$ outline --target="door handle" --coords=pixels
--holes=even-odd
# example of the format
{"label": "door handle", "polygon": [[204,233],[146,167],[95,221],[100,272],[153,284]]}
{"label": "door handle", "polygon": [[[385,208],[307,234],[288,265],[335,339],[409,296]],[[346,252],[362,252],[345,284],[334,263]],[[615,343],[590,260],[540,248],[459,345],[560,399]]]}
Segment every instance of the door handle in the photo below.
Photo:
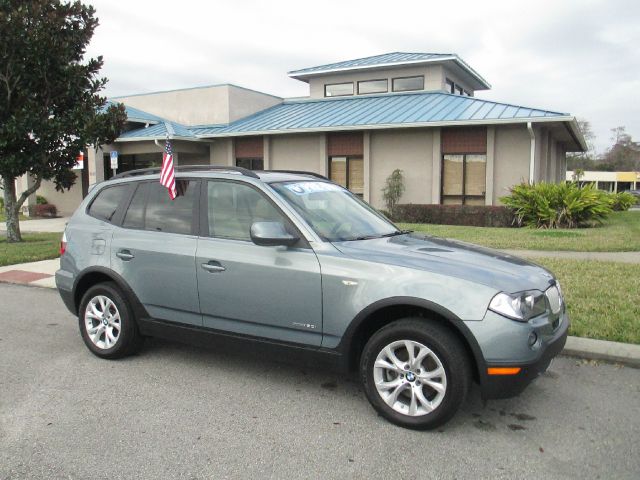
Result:
{"label": "door handle", "polygon": [[201,264],[201,267],[205,270],[211,273],[216,273],[223,272],[227,269],[224,267],[217,261],[212,260],[207,263],[205,263]]}
{"label": "door handle", "polygon": [[116,253],[117,257],[125,261],[133,260],[134,256],[129,250],[121,250]]}

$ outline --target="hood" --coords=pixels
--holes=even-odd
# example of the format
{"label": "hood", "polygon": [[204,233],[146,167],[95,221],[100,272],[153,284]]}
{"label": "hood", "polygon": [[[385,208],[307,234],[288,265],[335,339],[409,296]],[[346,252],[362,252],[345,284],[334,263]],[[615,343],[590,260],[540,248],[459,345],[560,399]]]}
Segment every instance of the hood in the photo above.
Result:
{"label": "hood", "polygon": [[334,246],[347,256],[363,260],[423,270],[444,275],[454,276],[511,293],[531,289],[544,290],[554,283],[554,278],[548,271],[537,265],[517,257],[479,246],[459,241],[412,233],[389,237],[363,240],[335,242]]}

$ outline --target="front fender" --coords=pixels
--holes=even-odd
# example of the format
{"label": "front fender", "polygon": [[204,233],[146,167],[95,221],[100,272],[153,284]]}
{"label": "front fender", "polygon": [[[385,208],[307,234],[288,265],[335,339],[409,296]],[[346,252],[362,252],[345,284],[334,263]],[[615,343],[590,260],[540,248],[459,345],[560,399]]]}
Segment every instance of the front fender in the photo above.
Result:
{"label": "front fender", "polygon": [[497,293],[497,289],[456,277],[407,267],[375,263],[337,255],[319,255],[322,272],[323,318],[323,347],[336,348],[355,319],[370,306],[396,298],[414,299],[431,310],[441,312],[442,317],[466,321],[480,321],[484,318],[490,299]]}

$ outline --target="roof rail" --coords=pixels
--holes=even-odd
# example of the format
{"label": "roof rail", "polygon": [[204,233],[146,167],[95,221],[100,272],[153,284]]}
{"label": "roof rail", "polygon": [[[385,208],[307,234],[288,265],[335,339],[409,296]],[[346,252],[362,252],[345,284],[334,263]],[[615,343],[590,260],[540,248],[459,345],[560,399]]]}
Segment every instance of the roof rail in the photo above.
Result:
{"label": "roof rail", "polygon": [[267,173],[287,173],[292,174],[307,175],[322,179],[329,180],[327,177],[318,173],[305,171],[291,170],[268,170]]}
{"label": "roof rail", "polygon": [[[259,179],[258,175],[252,171],[241,167],[232,166],[210,165],[185,165],[183,166],[177,166],[173,168],[177,172],[186,172],[209,171],[223,171],[238,173],[253,178]],[[161,167],[151,167],[153,168],[138,169],[120,173],[112,177],[111,179],[118,179],[136,176],[157,174],[161,172]]]}

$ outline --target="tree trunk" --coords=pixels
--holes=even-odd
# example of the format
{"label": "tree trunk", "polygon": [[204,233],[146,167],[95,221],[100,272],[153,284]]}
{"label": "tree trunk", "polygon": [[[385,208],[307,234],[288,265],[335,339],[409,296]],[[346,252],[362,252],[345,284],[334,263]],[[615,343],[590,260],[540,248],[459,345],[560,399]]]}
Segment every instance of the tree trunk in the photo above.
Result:
{"label": "tree trunk", "polygon": [[19,206],[16,199],[15,179],[3,177],[4,209],[6,217],[7,241],[10,243],[22,241],[19,222]]}

